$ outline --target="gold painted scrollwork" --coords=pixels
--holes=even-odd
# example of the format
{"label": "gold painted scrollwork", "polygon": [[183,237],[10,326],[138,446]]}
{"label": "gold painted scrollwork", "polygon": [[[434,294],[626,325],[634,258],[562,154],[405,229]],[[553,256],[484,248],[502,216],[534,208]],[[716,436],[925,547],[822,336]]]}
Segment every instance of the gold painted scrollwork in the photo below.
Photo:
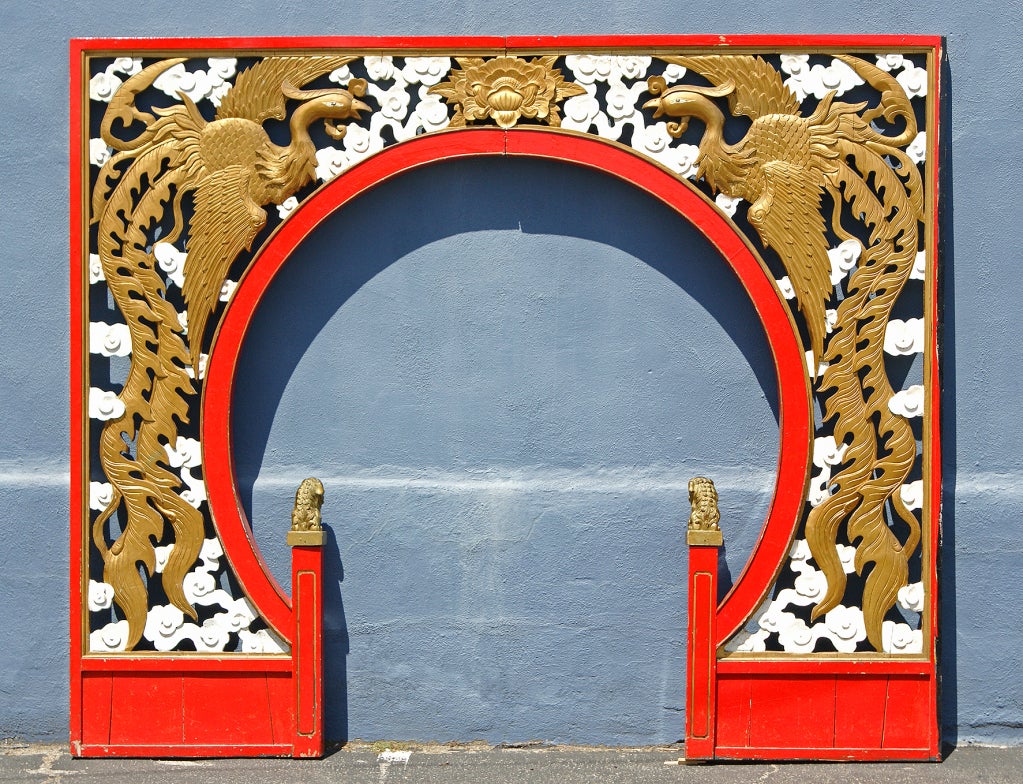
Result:
{"label": "gold painted scrollwork", "polygon": [[[98,252],[109,289],[128,326],[132,349],[128,378],[119,396],[125,411],[105,425],[100,437],[100,463],[114,490],[110,501],[92,524],[93,540],[104,561],[104,576],[129,624],[127,649],[137,645],[145,624],[149,594],[138,564],[152,577],[155,566],[155,545],[164,538],[166,525],[173,529],[174,547],[161,577],[169,601],[194,619],[196,615],[183,590],[182,580],[197,558],[204,536],[204,517],[180,496],[181,478],[170,469],[165,447],[175,445],[179,425],[188,422],[189,401],[195,394],[204,335],[231,264],[242,251],[250,248],[266,222],[265,205],[280,203],[314,179],[316,158],[308,127],[321,118],[333,139],[344,135],[334,120],[353,119],[371,108],[359,100],[367,85],[355,79],[348,88],[302,89],[306,84],[350,62],[354,57],[327,56],[268,56],[238,75],[234,87],[225,94],[215,118],[209,122],[185,94],[177,104],[148,113],[135,108],[135,97],[182,58],[162,60],[133,75],[112,98],[101,125],[102,139],[116,151],[100,171],[92,202],[92,221],[98,224]],[[160,241],[175,242],[185,229],[181,201],[191,193],[194,213],[189,223],[183,290],[188,315],[187,328],[168,300],[151,251],[153,225],[172,224]],[[298,102],[289,119],[290,145],[274,145],[262,125],[267,119],[285,119],[288,99]],[[107,522],[121,508],[123,529],[108,546]],[[113,128],[118,121],[123,130],[140,121],[144,129],[130,140],[116,136]]]}
{"label": "gold painted scrollwork", "polygon": [[[904,150],[918,133],[914,111],[902,87],[891,75],[856,57],[837,56],[881,95],[877,107],[838,101],[834,92],[827,94],[808,117],[802,114],[798,102],[774,68],[760,57],[725,55],[663,57],[707,79],[712,86],[681,84],[668,88],[663,77],[652,77],[647,84],[653,97],[644,107],[670,119],[667,130],[678,138],[694,119],[705,127],[699,144],[698,173],[714,191],[749,201],[748,219],[765,246],[776,251],[791,280],[809,334],[813,376],[821,362],[824,372],[816,381],[824,400],[824,421],[833,427],[836,443],[845,445],[844,462],[830,483],[830,495],[809,513],[805,534],[814,559],[827,578],[827,591],[811,612],[814,620],[840,604],[846,589],[846,578],[836,546],[841,536],[856,547],[855,566],[860,574],[869,568],[863,588],[863,610],[868,639],[878,651],[882,648],[882,623],[908,578],[908,561],[920,542],[920,523],[899,495],[916,459],[916,442],[908,421],[888,408],[894,392],[884,367],[884,333],[895,302],[911,274],[918,249],[923,210],[923,190],[919,171]],[[822,208],[825,193],[835,207],[830,228],[840,240],[868,237],[829,334],[825,310],[832,296],[828,242]],[[725,115],[714,99],[726,98],[732,114],[752,120],[744,137],[733,144],[724,140]],[[879,118],[902,124],[901,132],[888,136],[871,125]],[[901,540],[886,520],[886,512],[905,526]],[[858,232],[846,225],[849,220],[860,223]]]}

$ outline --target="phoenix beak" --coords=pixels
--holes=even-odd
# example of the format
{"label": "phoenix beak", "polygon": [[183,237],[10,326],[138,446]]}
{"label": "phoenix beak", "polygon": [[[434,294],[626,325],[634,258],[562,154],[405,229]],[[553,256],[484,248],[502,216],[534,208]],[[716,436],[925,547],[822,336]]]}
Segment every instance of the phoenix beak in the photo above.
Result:
{"label": "phoenix beak", "polygon": [[655,118],[663,114],[663,105],[660,98],[655,98],[648,101],[642,107],[644,110],[649,109],[656,109],[654,116]]}

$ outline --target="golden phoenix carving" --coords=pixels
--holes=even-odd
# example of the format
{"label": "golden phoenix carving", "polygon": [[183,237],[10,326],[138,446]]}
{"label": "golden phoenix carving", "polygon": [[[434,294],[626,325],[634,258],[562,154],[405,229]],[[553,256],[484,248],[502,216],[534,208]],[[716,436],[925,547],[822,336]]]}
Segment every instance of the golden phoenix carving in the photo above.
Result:
{"label": "golden phoenix carving", "polygon": [[523,117],[544,122],[553,127],[561,125],[558,103],[568,97],[584,94],[585,90],[582,86],[564,80],[559,69],[553,68],[556,56],[537,57],[528,62],[518,57],[502,56],[485,61],[481,58],[456,58],[462,70],[453,70],[449,80],[433,86],[428,92],[441,94],[449,104],[456,105],[456,112],[448,127],[464,127],[467,123],[492,118],[500,128],[511,128]]}
{"label": "golden phoenix carving", "polygon": [[[885,329],[895,303],[913,269],[923,217],[923,190],[919,171],[903,149],[917,136],[916,118],[908,97],[894,77],[857,57],[837,55],[882,96],[876,108],[837,101],[833,92],[825,96],[809,116],[802,116],[799,102],[768,62],[754,56],[708,55],[661,58],[705,77],[713,86],[679,85],[668,88],[663,77],[651,77],[647,84],[654,97],[644,107],[671,119],[667,130],[678,138],[693,119],[705,126],[699,145],[698,173],[714,191],[749,201],[748,218],[764,245],[776,251],[790,277],[809,335],[814,378],[819,361],[825,366],[817,387],[824,397],[824,420],[832,425],[836,442],[846,447],[844,462],[830,483],[830,495],[809,513],[805,533],[813,557],[827,578],[827,591],[811,612],[814,620],[840,604],[847,580],[836,547],[843,526],[848,542],[856,546],[855,566],[859,574],[872,565],[864,584],[863,611],[869,643],[882,650],[882,622],[908,579],[908,561],[920,542],[920,523],[899,495],[916,459],[916,442],[909,423],[887,406],[894,392],[885,369],[883,347]],[[858,237],[842,220],[858,220],[869,238],[837,310],[837,318],[829,337],[825,309],[833,293],[822,203],[825,193],[834,204],[831,229],[842,241]],[[744,137],[732,145],[723,140],[725,116],[714,100],[726,97],[732,114],[753,121]],[[875,130],[873,120],[901,121],[902,131],[890,136]],[[905,525],[907,533],[901,541],[886,521],[886,510]]]}
{"label": "golden phoenix carving", "polygon": [[[175,57],[149,66],[127,80],[111,101],[101,123],[101,138],[116,152],[100,171],[92,202],[92,221],[98,224],[98,252],[109,289],[128,326],[132,347],[129,375],[119,396],[125,412],[107,422],[100,436],[99,461],[112,486],[112,498],[93,523],[92,537],[104,563],[104,576],[129,624],[127,649],[137,645],[145,625],[149,592],[137,565],[142,564],[150,576],[155,572],[155,547],[170,525],[175,544],[163,573],[163,588],[170,602],[194,619],[196,615],[182,588],[183,577],[195,561],[204,537],[204,517],[180,496],[181,479],[169,469],[165,445],[174,445],[180,424],[188,421],[189,400],[195,394],[204,334],[232,261],[250,247],[266,223],[265,205],[281,202],[314,179],[315,149],[307,128],[321,118],[333,139],[345,134],[333,121],[354,118],[371,108],[357,98],[365,94],[365,82],[353,79],[348,88],[304,90],[303,86],[355,59],[341,56],[276,56],[263,59],[240,74],[222,100],[215,118],[208,122],[188,97],[180,93],[181,103],[149,113],[135,107],[135,95],[151,86],[158,76],[184,59]],[[187,328],[168,300],[151,251],[152,227],[168,221],[172,227],[159,239],[174,243],[185,229],[181,201],[191,193],[194,213],[189,224],[183,290],[188,315]],[[299,102],[289,119],[290,144],[283,147],[272,143],[262,124],[269,119],[285,119],[287,99]],[[123,507],[122,530],[109,545],[105,528],[112,515]],[[138,122],[145,128],[131,139],[124,139],[112,132],[116,121],[124,132]]]}

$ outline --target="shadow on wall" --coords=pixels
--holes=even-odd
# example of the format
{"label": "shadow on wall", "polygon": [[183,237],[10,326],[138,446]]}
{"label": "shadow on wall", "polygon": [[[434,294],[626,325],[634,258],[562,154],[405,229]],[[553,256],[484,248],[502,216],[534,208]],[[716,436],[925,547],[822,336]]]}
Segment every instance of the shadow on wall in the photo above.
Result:
{"label": "shadow on wall", "polygon": [[[940,363],[938,371],[941,375],[942,500],[939,562],[939,627],[938,631],[939,717],[945,755],[958,743],[958,722],[956,563],[955,491],[957,480],[956,415],[957,407],[956,394],[955,283],[953,201],[953,136],[946,131],[941,147],[939,192],[941,196],[939,223],[940,289],[938,294]],[[943,118],[951,118],[952,83],[947,51],[943,49],[944,57],[940,66],[943,89],[940,111]]]}
{"label": "shadow on wall", "polygon": [[349,636],[341,589],[344,578],[344,568],[340,558],[337,539],[332,526],[324,524],[326,534],[324,546],[323,603],[324,648],[327,654],[324,658],[324,674],[325,692],[329,695],[325,707],[327,714],[327,737],[332,740],[336,739],[347,741],[349,737],[347,660],[350,648]]}
{"label": "shadow on wall", "polygon": [[328,737],[529,740],[623,744],[673,742],[683,734],[687,480],[705,472],[718,482],[726,540],[722,577],[741,571],[768,511],[777,461],[777,389],[769,348],[740,283],[703,237],[672,210],[625,183],[569,165],[518,159],[485,159],[432,165],[379,187],[332,215],[293,254],[253,319],[239,364],[234,401],[233,435],[240,495],[266,561],[286,589],[289,572],[283,529],[298,480],[316,474],[325,483],[324,521],[333,528],[325,551]]}

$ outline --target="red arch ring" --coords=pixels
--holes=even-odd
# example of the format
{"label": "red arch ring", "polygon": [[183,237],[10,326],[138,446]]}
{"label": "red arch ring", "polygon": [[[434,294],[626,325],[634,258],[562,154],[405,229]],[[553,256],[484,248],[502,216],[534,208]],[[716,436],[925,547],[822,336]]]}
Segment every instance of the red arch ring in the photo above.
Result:
{"label": "red arch ring", "polygon": [[781,425],[777,482],[772,505],[752,555],[718,610],[718,645],[727,640],[759,605],[781,567],[803,507],[811,450],[811,406],[804,354],[790,314],[764,264],[711,202],[687,182],[624,147],[583,135],[539,129],[500,130],[479,128],[430,134],[390,147],[347,171],[312,196],[270,238],[243,277],[222,320],[206,369],[201,420],[204,471],[210,507],[227,556],[242,586],[267,622],[288,640],[292,635],[291,603],[263,561],[238,498],[230,434],[232,390],[239,354],[249,323],[273,277],[295,249],[328,215],[374,186],[420,166],[461,157],[511,155],[553,159],[595,169],[629,182],[673,208],[702,232],[734,270],[749,295],[767,334],[777,371]]}

